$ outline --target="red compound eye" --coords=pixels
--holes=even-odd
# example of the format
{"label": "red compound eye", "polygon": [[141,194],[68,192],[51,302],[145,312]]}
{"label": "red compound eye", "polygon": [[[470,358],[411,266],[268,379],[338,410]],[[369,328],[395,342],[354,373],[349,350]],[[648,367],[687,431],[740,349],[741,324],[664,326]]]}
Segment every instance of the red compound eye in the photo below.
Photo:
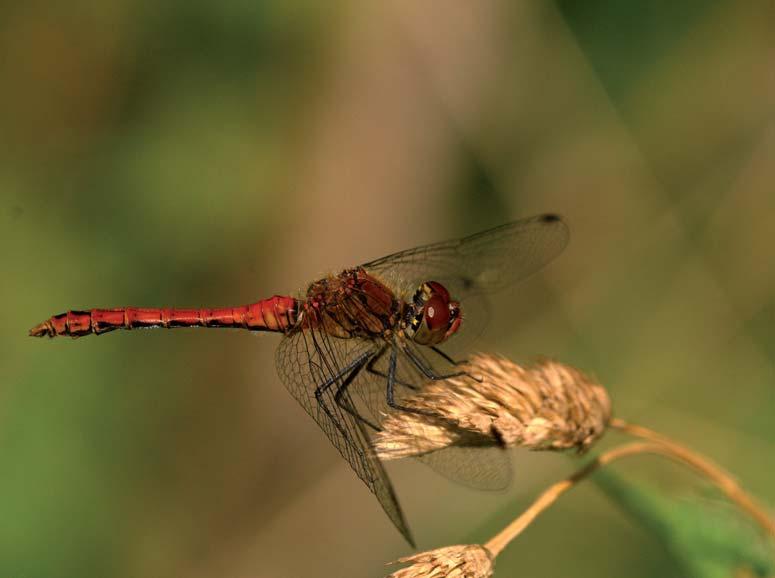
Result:
{"label": "red compound eye", "polygon": [[450,297],[449,293],[445,287],[441,284],[437,282],[433,281],[428,281],[427,285],[430,289],[432,295],[436,295],[442,298],[446,301],[449,301]]}
{"label": "red compound eye", "polygon": [[448,300],[436,294],[427,301],[425,307],[424,318],[428,327],[431,332],[442,330],[446,331],[449,324],[450,313]]}

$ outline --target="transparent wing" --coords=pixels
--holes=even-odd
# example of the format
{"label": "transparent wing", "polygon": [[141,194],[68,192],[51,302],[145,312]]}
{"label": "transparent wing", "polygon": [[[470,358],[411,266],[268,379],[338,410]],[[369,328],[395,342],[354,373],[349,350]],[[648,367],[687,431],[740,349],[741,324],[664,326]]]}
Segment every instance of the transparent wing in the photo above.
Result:
{"label": "transparent wing", "polygon": [[[387,389],[390,354],[393,348],[392,344],[385,344],[383,348],[379,350],[369,365],[353,384],[351,388],[356,396],[362,414],[377,423],[381,422],[385,414],[395,411],[387,403]],[[417,392],[425,384],[426,379],[406,356],[399,351],[397,355],[394,387],[395,401],[401,404],[405,398]]]}
{"label": "transparent wing", "polygon": [[568,244],[570,234],[567,226],[560,216],[545,214],[516,221],[466,237],[431,244],[403,251],[367,263],[361,266],[394,289],[399,297],[410,298],[422,282],[433,280],[444,285],[453,297],[461,303],[462,321],[460,328],[453,338],[440,347],[455,358],[463,358],[482,334],[492,314],[487,295],[505,289],[536,272],[559,255]]}
{"label": "transparent wing", "polygon": [[559,255],[568,243],[570,231],[560,216],[545,214],[516,221],[466,237],[427,245],[399,252],[362,265],[366,270],[374,273],[404,294],[410,294],[424,281],[433,280],[445,284],[453,297],[461,300],[470,295],[499,291],[536,272]]}
{"label": "transparent wing", "polygon": [[[276,363],[278,374],[291,394],[318,424],[332,443],[374,494],[391,520],[410,544],[414,546],[414,542],[390,481],[383,466],[372,450],[365,424],[353,414],[357,411],[348,386],[337,401],[334,396],[350,376],[365,373],[357,364],[361,359],[367,359],[375,353],[373,342],[356,339],[337,339],[314,329],[305,329],[284,337],[277,350]],[[322,393],[319,401],[315,394],[316,388],[325,383],[331,383]],[[346,411],[347,407],[353,408],[353,412]]]}
{"label": "transparent wing", "polygon": [[[478,445],[465,446],[454,446],[421,455],[416,458],[443,476],[464,486],[484,490],[499,490],[508,486],[511,479],[511,467],[507,452],[498,447]],[[379,424],[385,415],[396,410],[391,409],[386,403],[387,374],[392,344],[387,344],[351,386],[366,408],[360,410],[362,415],[367,415]],[[408,356],[397,349],[396,368],[395,401],[403,405],[406,399],[418,393],[428,381]],[[450,363],[433,351],[408,345],[436,375],[445,375],[459,371],[458,367]],[[418,448],[423,446],[423,439],[429,435],[423,423],[417,423],[411,437],[416,440]]]}
{"label": "transparent wing", "polygon": [[486,490],[503,490],[509,486],[512,476],[512,470],[507,450],[496,446],[484,447],[465,447],[454,446],[438,451],[429,453],[416,458],[443,476],[455,482],[475,489]]}

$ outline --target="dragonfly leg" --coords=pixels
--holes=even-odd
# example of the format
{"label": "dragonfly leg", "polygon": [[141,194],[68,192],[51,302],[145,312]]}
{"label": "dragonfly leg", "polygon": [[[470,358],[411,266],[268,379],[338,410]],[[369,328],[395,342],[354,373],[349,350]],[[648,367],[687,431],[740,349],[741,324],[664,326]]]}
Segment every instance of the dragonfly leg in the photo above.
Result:
{"label": "dragonfly leg", "polygon": [[[387,374],[380,371],[374,367],[376,363],[384,354],[387,348],[383,348],[378,354],[373,357],[367,365],[366,370],[370,373],[386,379],[389,378]],[[408,388],[416,391],[420,389],[416,385],[408,383],[395,379],[394,383]]]}
{"label": "dragonfly leg", "polygon": [[322,401],[322,394],[334,384],[347,374],[363,366],[373,353],[367,352],[359,356],[346,367],[344,368],[336,374],[317,386],[314,393],[316,398],[319,402]]}
{"label": "dragonfly leg", "polygon": [[[430,349],[440,356],[453,365],[458,366],[465,364],[467,362],[467,358],[461,361],[456,361],[439,348],[435,346],[430,346]],[[473,379],[478,382],[482,381],[481,377],[473,375],[469,373],[465,372],[460,372],[458,373],[445,376],[447,377],[451,377],[463,375],[467,375]]]}
{"label": "dragonfly leg", "polygon": [[466,375],[466,372],[462,371],[446,374],[438,374],[434,372],[432,368],[428,367],[426,363],[414,352],[407,345],[402,348],[403,351],[426,378],[432,381],[436,381]]}
{"label": "dragonfly leg", "polygon": [[390,356],[387,379],[386,396],[387,405],[393,409],[413,413],[435,417],[439,417],[435,412],[418,409],[401,405],[395,402],[394,390],[395,382],[396,384],[395,376],[397,361],[397,350],[392,347]]}
{"label": "dragonfly leg", "polygon": [[346,389],[354,379],[373,354],[372,352],[366,352],[357,358],[337,374],[316,387],[314,394],[319,405],[344,436],[348,435],[343,429],[339,422],[333,414],[324,400],[323,395],[331,386],[344,377],[344,379],[339,387],[338,387],[334,397],[335,402],[343,409],[355,417],[371,427],[376,427],[357,413],[354,409],[342,403],[342,396]]}
{"label": "dragonfly leg", "polygon": [[337,389],[334,398],[336,403],[343,409],[375,431],[381,431],[382,428],[375,424],[358,413],[356,409],[350,405],[349,398],[344,398],[344,395],[348,387],[354,380],[358,373],[362,370],[363,364],[361,364],[353,369]]}
{"label": "dragonfly leg", "polygon": [[459,361],[455,360],[446,353],[436,346],[432,345],[430,347],[431,350],[451,364],[454,365],[460,365],[467,360]]}

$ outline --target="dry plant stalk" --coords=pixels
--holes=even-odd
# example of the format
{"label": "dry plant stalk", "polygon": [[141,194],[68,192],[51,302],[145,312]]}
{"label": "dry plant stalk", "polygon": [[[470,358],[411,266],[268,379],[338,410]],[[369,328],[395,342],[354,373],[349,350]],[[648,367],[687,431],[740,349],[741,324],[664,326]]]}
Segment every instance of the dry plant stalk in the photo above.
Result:
{"label": "dry plant stalk", "polygon": [[[600,468],[625,457],[646,454],[657,454],[691,467],[701,474],[706,474],[710,463],[707,459],[684,448],[676,453],[675,444],[655,434],[664,441],[636,442],[619,446],[605,452],[567,478],[551,485],[520,515],[484,545],[453,546],[449,550],[482,549],[489,553],[489,566],[483,566],[473,561],[461,566],[459,572],[466,571],[470,574],[460,573],[454,574],[449,572],[449,568],[458,569],[443,563],[443,557],[434,555],[449,549],[443,548],[422,553],[398,560],[414,564],[393,574],[388,578],[441,578],[490,576],[492,574],[475,574],[481,568],[487,568],[492,572],[495,559],[503,549],[524,531],[541,513],[547,509],[562,495],[574,487]],[[715,473],[719,475],[719,479],[711,478],[727,496],[740,506],[740,501],[734,497],[738,492],[744,496],[747,503],[754,504],[753,500],[748,496],[735,484],[735,492],[730,492],[730,476],[719,469]],[[744,508],[775,539],[775,522],[764,513],[759,507],[754,505],[755,514]]]}
{"label": "dry plant stalk", "polygon": [[529,368],[524,368],[503,357],[476,353],[461,369],[466,374],[426,384],[420,392],[405,399],[403,404],[426,413],[396,412],[386,415],[381,423],[382,429],[372,440],[379,459],[388,460],[420,455],[456,445],[519,447],[535,450],[553,450],[576,449],[583,452],[603,434],[611,415],[611,402],[604,388],[576,369],[547,359]]}
{"label": "dry plant stalk", "polygon": [[392,563],[410,563],[410,566],[390,574],[388,578],[456,578],[468,577],[475,578],[491,576],[494,568],[494,560],[505,547],[528,527],[536,517],[554,503],[558,498],[600,467],[623,457],[650,451],[661,452],[658,444],[633,443],[606,452],[566,479],[556,483],[545,490],[524,512],[484,545],[463,545],[441,548],[402,558]]}
{"label": "dry plant stalk", "polygon": [[715,484],[729,499],[743,511],[750,515],[771,537],[775,539],[775,519],[751,496],[745,492],[731,475],[709,459],[648,428],[630,423],[617,418],[610,421],[610,426],[630,435],[657,443],[662,447],[661,453],[692,468]]}
{"label": "dry plant stalk", "polygon": [[563,494],[600,468],[624,457],[642,454],[657,454],[689,467],[712,482],[735,504],[754,519],[771,537],[775,539],[775,519],[737,484],[732,476],[707,458],[652,430],[611,417],[611,404],[605,390],[576,369],[548,360],[527,370],[503,358],[480,354],[473,357],[465,369],[468,375],[430,384],[406,403],[424,411],[435,411],[436,417],[421,414],[403,413],[387,415],[375,446],[382,459],[420,455],[446,447],[471,442],[472,436],[479,439],[481,445],[497,444],[535,449],[587,449],[610,427],[644,440],[608,450],[569,477],[550,486],[519,516],[483,546],[473,545],[454,546],[425,552],[399,560],[412,566],[394,572],[389,578],[475,578],[491,576],[497,555]]}

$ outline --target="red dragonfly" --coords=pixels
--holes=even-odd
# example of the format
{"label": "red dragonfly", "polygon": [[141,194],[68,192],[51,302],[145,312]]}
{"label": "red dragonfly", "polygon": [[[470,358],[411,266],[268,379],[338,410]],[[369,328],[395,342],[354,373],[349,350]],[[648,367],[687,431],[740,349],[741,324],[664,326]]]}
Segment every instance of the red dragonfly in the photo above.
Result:
{"label": "red dragonfly", "polygon": [[[35,337],[80,336],[133,328],[220,327],[284,333],[276,354],[276,368],[287,389],[319,425],[330,440],[380,502],[386,513],[410,544],[415,544],[385,469],[371,448],[370,432],[379,429],[379,422],[387,411],[413,411],[401,404],[402,397],[422,387],[422,383],[461,374],[454,359],[439,346],[461,340],[459,334],[475,334],[487,317],[476,306],[485,294],[504,289],[537,271],[561,253],[569,240],[568,228],[559,216],[547,214],[517,221],[463,238],[402,251],[312,282],[304,297],[274,296],[248,305],[218,309],[124,308],[71,311],[56,315],[29,330]],[[502,467],[477,460],[477,450],[465,455],[467,462],[444,461],[434,454],[428,462],[444,473],[469,485],[499,487],[509,480]]]}

